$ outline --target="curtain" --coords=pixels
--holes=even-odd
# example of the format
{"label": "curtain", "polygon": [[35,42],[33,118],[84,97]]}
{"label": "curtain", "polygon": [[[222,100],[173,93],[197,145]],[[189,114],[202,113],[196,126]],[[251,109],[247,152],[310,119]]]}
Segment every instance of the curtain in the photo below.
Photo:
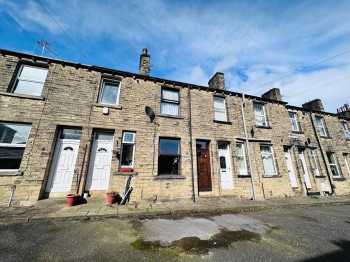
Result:
{"label": "curtain", "polygon": [[276,174],[276,172],[273,158],[272,153],[270,146],[261,146],[261,149],[263,164],[266,176],[267,175],[272,175]]}
{"label": "curtain", "polygon": [[162,99],[168,100],[172,100],[178,102],[179,100],[179,96],[178,91],[170,90],[162,90]]}
{"label": "curtain", "polygon": [[163,102],[161,104],[161,114],[172,115],[177,116],[179,114],[178,105],[178,104]]}

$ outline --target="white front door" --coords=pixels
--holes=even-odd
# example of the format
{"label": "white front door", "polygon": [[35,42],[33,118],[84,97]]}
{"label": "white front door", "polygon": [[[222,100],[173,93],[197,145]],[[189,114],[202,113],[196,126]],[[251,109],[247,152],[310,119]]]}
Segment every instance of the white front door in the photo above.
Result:
{"label": "white front door", "polygon": [[296,179],[292,162],[290,153],[288,148],[285,148],[284,151],[286,161],[289,175],[291,186],[294,188],[298,187]]}
{"label": "white front door", "polygon": [[45,192],[70,192],[77,158],[80,140],[65,139],[58,139],[49,176],[48,182],[46,188]]}
{"label": "white front door", "polygon": [[304,159],[304,154],[302,150],[299,150],[298,155],[299,153],[299,157],[301,164],[302,169],[304,174],[304,178],[307,189],[311,189],[312,188],[310,179],[308,171],[306,164],[305,157]]}
{"label": "white front door", "polygon": [[220,172],[221,188],[224,189],[233,189],[233,181],[231,169],[231,165],[229,149],[229,143],[219,142],[218,148],[219,166]]}
{"label": "white front door", "polygon": [[113,145],[113,133],[101,132],[97,132],[95,138],[92,148],[91,153],[91,158],[89,167],[89,171],[87,180],[86,187],[85,187],[87,191],[92,190],[108,190],[109,181],[111,165]]}

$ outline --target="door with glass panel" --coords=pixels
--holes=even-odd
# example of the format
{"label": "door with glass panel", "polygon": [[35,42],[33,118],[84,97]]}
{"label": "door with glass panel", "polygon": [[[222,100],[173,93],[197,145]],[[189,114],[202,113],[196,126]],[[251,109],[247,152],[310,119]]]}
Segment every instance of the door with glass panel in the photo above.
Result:
{"label": "door with glass panel", "polygon": [[112,156],[113,144],[114,133],[110,132],[100,131],[96,131],[91,151],[89,170],[86,184],[85,188],[87,191],[92,190],[108,190],[110,174]]}
{"label": "door with glass panel", "polygon": [[306,163],[304,155],[304,151],[301,149],[299,149],[298,152],[299,157],[303,174],[304,176],[304,181],[307,189],[311,189],[312,188],[310,179],[309,174]]}
{"label": "door with glass panel", "polygon": [[233,189],[233,181],[231,169],[231,165],[229,148],[229,144],[226,142],[219,142],[218,145],[218,150],[219,164],[220,174],[221,188],[224,189]]}
{"label": "door with glass panel", "polygon": [[297,181],[295,175],[292,161],[290,151],[290,149],[286,148],[285,147],[284,152],[285,158],[288,170],[290,182],[291,183],[291,187],[295,188],[298,187]]}
{"label": "door with glass panel", "polygon": [[56,145],[49,177],[46,188],[45,192],[70,192],[77,158],[80,141],[81,133],[80,129],[65,128],[60,131],[57,141]]}

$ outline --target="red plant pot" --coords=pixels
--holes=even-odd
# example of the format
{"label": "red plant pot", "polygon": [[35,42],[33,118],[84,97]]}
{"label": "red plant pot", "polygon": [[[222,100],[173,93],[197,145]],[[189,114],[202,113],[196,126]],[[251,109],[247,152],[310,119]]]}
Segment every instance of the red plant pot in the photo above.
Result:
{"label": "red plant pot", "polygon": [[116,193],[107,193],[107,198],[108,204],[109,206],[113,205],[116,201],[117,197],[118,194]]}
{"label": "red plant pot", "polygon": [[131,173],[133,171],[132,168],[128,167],[122,167],[124,168],[120,168],[120,172]]}
{"label": "red plant pot", "polygon": [[74,206],[79,196],[79,194],[68,194],[66,198],[67,202],[67,206],[72,207],[70,206]]}

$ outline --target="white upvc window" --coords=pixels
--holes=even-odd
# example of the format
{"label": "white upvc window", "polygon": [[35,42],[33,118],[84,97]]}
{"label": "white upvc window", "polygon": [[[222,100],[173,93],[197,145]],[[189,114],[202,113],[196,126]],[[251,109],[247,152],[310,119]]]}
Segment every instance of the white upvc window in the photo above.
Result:
{"label": "white upvc window", "polygon": [[312,169],[314,173],[315,176],[320,176],[320,171],[318,165],[317,158],[316,149],[310,149],[310,157]]}
{"label": "white upvc window", "polygon": [[218,97],[214,96],[214,104],[215,120],[220,121],[227,121],[227,114],[226,110],[225,99],[221,97]]}
{"label": "white upvc window", "polygon": [[322,136],[326,137],[327,135],[327,133],[324,125],[323,118],[319,116],[316,116],[315,119],[316,119],[316,123],[318,127],[321,137]]}
{"label": "white upvc window", "polygon": [[345,153],[343,155],[346,169],[347,169],[348,174],[350,177],[350,173],[349,158],[349,154]]}
{"label": "white upvc window", "polygon": [[122,141],[121,154],[120,161],[121,161],[120,165],[123,169],[123,167],[128,167],[133,168],[134,166],[134,162],[135,142],[135,138],[136,134],[132,132],[124,132],[123,135]]}
{"label": "white upvc window", "polygon": [[19,169],[28,138],[31,127],[31,125],[26,124],[10,123],[0,122],[0,171],[14,171]]}
{"label": "white upvc window", "polygon": [[267,126],[266,116],[265,113],[265,109],[263,104],[255,103],[254,104],[254,114],[257,127],[258,126]]}
{"label": "white upvc window", "polygon": [[13,87],[12,88],[11,92],[14,93],[30,95],[37,96],[41,96],[41,95],[45,81],[47,76],[48,70],[47,68],[44,68],[27,65],[21,65],[17,75],[16,80]]}
{"label": "white upvc window", "polygon": [[292,128],[292,131],[300,131],[297,120],[297,116],[296,112],[288,111],[290,112],[288,112]]}
{"label": "white upvc window", "polygon": [[245,153],[244,144],[238,143],[236,144],[237,156],[238,170],[238,174],[242,176],[247,176],[248,174],[247,168],[246,161]]}
{"label": "white upvc window", "polygon": [[161,114],[175,116],[179,116],[179,90],[163,89],[161,91]]}
{"label": "white upvc window", "polygon": [[272,146],[268,145],[261,145],[260,147],[262,158],[264,170],[266,176],[273,176],[277,175],[276,167],[274,158],[273,153]]}
{"label": "white upvc window", "polygon": [[103,104],[114,105],[118,105],[119,103],[120,86],[120,82],[118,81],[111,80],[107,79],[102,79],[101,83],[99,99],[98,100],[99,103]]}
{"label": "white upvc window", "polygon": [[342,127],[342,129],[346,138],[346,139],[350,139],[350,132],[347,125],[347,122],[342,121],[341,123]]}
{"label": "white upvc window", "polygon": [[335,157],[334,153],[330,152],[328,152],[327,155],[329,163],[333,176],[334,177],[340,177],[340,174],[338,166],[337,166]]}

